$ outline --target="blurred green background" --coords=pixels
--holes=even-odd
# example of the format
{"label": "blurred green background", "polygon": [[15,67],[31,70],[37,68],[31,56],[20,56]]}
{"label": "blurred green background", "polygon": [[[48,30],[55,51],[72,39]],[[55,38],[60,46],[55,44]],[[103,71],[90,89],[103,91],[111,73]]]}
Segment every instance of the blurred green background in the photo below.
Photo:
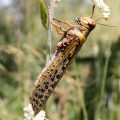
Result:
{"label": "blurred green background", "polygon": [[[120,11],[120,0],[106,0],[106,3],[110,6],[111,12],[110,18],[108,21],[102,20],[98,22],[111,25],[115,25],[118,27],[108,27],[97,25],[95,29],[89,36],[86,42],[79,53],[74,59],[72,63],[69,67],[64,76],[59,83],[54,92],[49,99],[45,108],[46,113],[46,117],[52,120],[120,120]],[[0,120],[23,120],[23,107],[29,104],[29,97],[31,93],[34,82],[38,75],[44,67],[46,59],[46,49],[48,42],[48,31],[43,27],[41,23],[39,5],[37,0],[0,0]],[[69,21],[74,24],[74,20],[79,17],[86,16],[90,16],[91,14],[92,5],[90,0],[60,0],[59,4],[55,3],[55,7],[53,11],[54,17],[61,20],[65,20]],[[56,48],[56,44],[62,36],[57,35],[56,31],[52,28],[52,55]],[[100,18],[102,15],[100,11],[96,7],[94,15],[94,19]],[[46,7],[50,4],[50,0],[45,0]]]}

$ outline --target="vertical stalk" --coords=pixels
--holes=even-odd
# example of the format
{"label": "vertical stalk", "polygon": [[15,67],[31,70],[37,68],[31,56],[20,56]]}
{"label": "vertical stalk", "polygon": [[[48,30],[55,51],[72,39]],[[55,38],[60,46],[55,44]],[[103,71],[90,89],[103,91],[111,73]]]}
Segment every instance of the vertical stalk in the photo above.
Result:
{"label": "vertical stalk", "polygon": [[52,28],[50,22],[49,24],[49,20],[53,18],[53,1],[51,0],[50,2],[50,6],[49,6],[51,10],[51,13],[48,17],[48,38],[47,42],[46,55],[46,64],[50,59],[51,55],[51,51],[52,43],[51,36]]}
{"label": "vertical stalk", "polygon": [[[80,105],[83,111],[83,118],[84,118],[84,120],[88,120],[88,113],[87,113],[86,104],[85,105],[84,92],[83,92],[83,89],[82,89],[80,80],[78,76],[75,77],[75,80],[79,81],[78,85],[80,83],[80,86],[77,86],[77,89],[76,90],[80,92],[77,93],[77,95],[80,101],[80,104],[78,106]],[[73,70],[77,72],[79,71],[75,59],[73,60]],[[78,88],[79,87],[79,88]],[[80,90],[80,91],[79,90]],[[80,108],[80,107],[79,108]]]}
{"label": "vertical stalk", "polygon": [[107,77],[108,66],[110,55],[111,47],[111,43],[110,41],[107,52],[106,53],[106,57],[104,69],[103,73],[103,77],[101,83],[100,97],[101,99],[103,97],[105,89],[105,81]]}

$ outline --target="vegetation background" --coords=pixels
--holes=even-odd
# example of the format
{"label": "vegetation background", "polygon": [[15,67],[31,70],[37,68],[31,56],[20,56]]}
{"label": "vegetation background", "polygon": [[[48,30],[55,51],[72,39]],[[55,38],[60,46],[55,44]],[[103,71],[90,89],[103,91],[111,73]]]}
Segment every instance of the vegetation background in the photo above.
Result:
{"label": "vegetation background", "polygon": [[[72,63],[59,83],[54,92],[49,99],[45,108],[47,116],[45,116],[51,120],[120,120],[120,12],[120,0],[105,0],[110,7],[111,11],[110,19],[108,21],[102,20],[98,22],[111,25],[115,25],[118,27],[107,27],[98,25],[95,29],[90,35],[82,49],[79,53],[74,59]],[[48,31],[42,26],[40,16],[39,3],[35,0],[0,0],[0,120],[23,120],[23,107],[29,103],[29,96],[31,93],[34,81],[43,68],[45,64],[46,58],[46,50],[48,42]],[[67,20],[74,24],[74,19],[78,17],[85,16],[90,16],[91,14],[92,5],[90,0],[61,0],[56,6],[53,11],[55,18],[62,20]],[[59,40],[61,36],[57,35],[56,31],[52,28],[52,53],[54,53],[56,44]],[[94,19],[100,18],[102,16],[97,7],[94,14]],[[50,5],[50,1],[44,0],[46,6]]]}

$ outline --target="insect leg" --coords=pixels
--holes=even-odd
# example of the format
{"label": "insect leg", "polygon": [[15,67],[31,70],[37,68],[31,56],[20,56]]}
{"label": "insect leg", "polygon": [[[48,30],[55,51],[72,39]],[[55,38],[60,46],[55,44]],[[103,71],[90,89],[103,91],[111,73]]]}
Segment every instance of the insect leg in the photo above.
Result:
{"label": "insect leg", "polygon": [[54,20],[50,20],[50,23],[55,27],[58,34],[63,35],[65,34],[66,30],[65,30],[60,26],[56,23],[55,22]]}
{"label": "insect leg", "polygon": [[52,19],[54,20],[61,23],[65,24],[69,27],[74,27],[74,25],[73,25],[67,21],[64,21],[58,20],[54,18]]}

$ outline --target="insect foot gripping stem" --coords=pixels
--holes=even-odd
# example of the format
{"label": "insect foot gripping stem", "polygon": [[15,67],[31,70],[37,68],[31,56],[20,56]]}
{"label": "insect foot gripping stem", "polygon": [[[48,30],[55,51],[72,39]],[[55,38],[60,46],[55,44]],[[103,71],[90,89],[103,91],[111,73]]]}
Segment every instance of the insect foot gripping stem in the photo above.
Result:
{"label": "insect foot gripping stem", "polygon": [[55,27],[58,32],[58,34],[61,34],[62,36],[60,40],[57,45],[57,49],[56,51],[49,62],[48,62],[35,82],[30,101],[31,101],[32,107],[36,115],[42,108],[43,108],[49,97],[51,95],[55,88],[58,83],[64,74],[66,70],[66,69],[71,62],[75,55],[78,53],[89,34],[95,27],[96,25],[95,21],[87,17],[81,17],[76,20],[77,25],[74,25],[67,30],[65,30],[58,25],[54,22],[54,21],[50,23]]}

